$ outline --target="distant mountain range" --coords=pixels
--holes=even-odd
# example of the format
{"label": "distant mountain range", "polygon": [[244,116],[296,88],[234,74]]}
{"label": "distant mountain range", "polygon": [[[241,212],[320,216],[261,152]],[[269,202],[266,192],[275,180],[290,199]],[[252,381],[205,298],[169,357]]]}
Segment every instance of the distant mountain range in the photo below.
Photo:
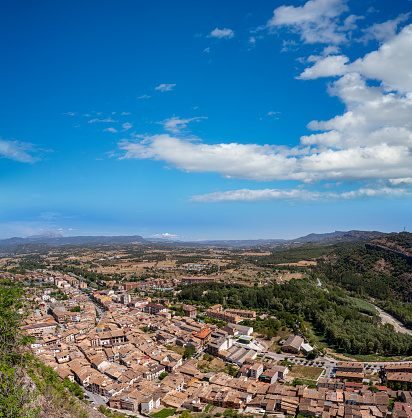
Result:
{"label": "distant mountain range", "polygon": [[199,245],[204,246],[235,247],[246,247],[275,246],[311,243],[322,244],[332,244],[338,242],[376,239],[387,234],[377,231],[361,231],[353,230],[351,231],[337,231],[329,233],[319,234],[314,233],[291,240],[276,239],[238,240],[208,240],[191,242],[175,241],[163,239],[144,238],[138,235],[126,236],[81,236],[65,237],[58,233],[51,231],[47,231],[40,235],[35,235],[24,238],[17,237],[0,240],[0,246],[35,244],[64,245],[70,244],[74,245],[93,244],[119,245],[141,243],[160,243],[167,243],[184,246],[186,244],[193,246]]}
{"label": "distant mountain range", "polygon": [[144,243],[148,243],[144,238],[138,235],[128,236],[81,236],[65,237],[59,234],[59,236],[52,236],[48,233],[44,233],[46,234],[30,236],[25,238],[16,237],[0,240],[0,245],[22,245],[34,243],[40,243],[44,244],[57,245],[74,244],[72,245],[91,244],[123,244]]}

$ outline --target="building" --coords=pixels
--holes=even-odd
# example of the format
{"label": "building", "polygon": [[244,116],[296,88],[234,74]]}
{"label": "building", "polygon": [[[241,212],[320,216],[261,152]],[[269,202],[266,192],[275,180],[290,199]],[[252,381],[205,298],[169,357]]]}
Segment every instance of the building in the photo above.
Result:
{"label": "building", "polygon": [[33,324],[29,325],[21,326],[20,329],[25,331],[29,334],[31,335],[38,336],[50,334],[54,333],[58,324],[58,323],[53,321],[51,322],[46,322]]}
{"label": "building", "polygon": [[131,295],[129,293],[125,293],[121,295],[121,300],[123,304],[128,305],[131,301]]}
{"label": "building", "polygon": [[242,318],[256,318],[256,312],[251,310],[230,309],[229,309],[227,309],[226,312],[230,314],[237,315]]}
{"label": "building", "polygon": [[208,343],[207,348],[208,352],[212,355],[214,356],[218,356],[219,352],[220,351],[224,350],[228,350],[233,344],[233,340],[231,338],[227,337],[221,337],[213,340]]}
{"label": "building", "polygon": [[337,372],[342,372],[359,373],[363,373],[363,363],[361,362],[355,362],[340,361],[337,365]]}
{"label": "building", "polygon": [[241,321],[241,319],[238,315],[234,314],[227,313],[227,311],[224,311],[222,305],[213,305],[206,311],[206,315],[213,318],[227,322],[233,323],[236,324]]}
{"label": "building", "polygon": [[261,363],[256,363],[252,365],[253,366],[249,369],[250,375],[250,377],[253,379],[258,380],[261,375],[263,372],[263,364]]}
{"label": "building", "polygon": [[156,314],[160,312],[166,312],[167,308],[162,305],[153,303],[149,303],[144,307],[144,311],[149,313],[152,314]]}
{"label": "building", "polygon": [[193,332],[192,335],[196,338],[197,338],[201,341],[201,345],[204,346],[210,339],[212,331],[210,328],[204,327],[206,328],[204,328],[197,332]]}
{"label": "building", "polygon": [[263,382],[271,384],[275,383],[278,378],[278,372],[272,369],[268,369],[264,371],[263,372],[258,379],[262,382]]}
{"label": "building", "polygon": [[189,305],[183,305],[183,307],[182,308],[186,316],[192,318],[196,317],[197,313],[197,309],[193,306]]}
{"label": "building", "polygon": [[182,284],[186,284],[203,283],[207,283],[214,282],[215,280],[215,278],[211,277],[204,277],[191,276],[187,277],[183,277],[181,278]]}
{"label": "building", "polygon": [[290,336],[285,342],[282,347],[282,351],[286,353],[298,354],[301,347],[304,342],[303,338],[299,336]]}

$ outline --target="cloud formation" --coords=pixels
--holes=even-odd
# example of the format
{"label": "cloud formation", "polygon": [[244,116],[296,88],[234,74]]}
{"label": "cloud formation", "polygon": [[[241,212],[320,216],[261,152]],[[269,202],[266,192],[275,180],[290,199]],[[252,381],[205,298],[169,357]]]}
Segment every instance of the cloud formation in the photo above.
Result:
{"label": "cloud formation", "polygon": [[151,238],[155,238],[172,239],[176,239],[180,236],[174,234],[166,233],[163,233],[159,234],[155,234],[150,236]]}
{"label": "cloud formation", "polygon": [[39,157],[34,155],[38,152],[33,145],[28,143],[17,141],[11,141],[0,139],[0,158],[5,158],[24,163],[33,163],[39,160]]}
{"label": "cloud formation", "polygon": [[[155,87],[155,91],[156,90],[163,92],[170,91],[177,85],[175,84],[160,84],[159,86]],[[140,98],[147,98],[149,97],[145,97],[141,96]]]}
{"label": "cloud formation", "polygon": [[133,123],[125,122],[127,123],[123,123],[122,126],[123,131],[125,131],[131,129],[133,127]]}
{"label": "cloud formation", "polygon": [[110,118],[101,119],[95,118],[88,121],[88,123],[102,123],[119,122],[116,120],[114,120],[109,117]]}
{"label": "cloud formation", "polygon": [[215,28],[210,34],[209,37],[219,38],[220,39],[225,39],[223,38],[229,39],[234,37],[234,33],[233,30],[229,29],[226,28],[222,29]]}
{"label": "cloud formation", "polygon": [[186,128],[188,123],[195,121],[197,122],[203,119],[208,119],[205,117],[196,117],[184,119],[179,118],[179,117],[174,116],[159,123],[163,125],[165,129],[166,130],[173,133],[179,133],[184,129]]}
{"label": "cloud formation", "polygon": [[105,132],[117,133],[118,132],[115,128],[111,127],[104,129]]}
{"label": "cloud formation", "polygon": [[412,191],[405,189],[397,189],[386,187],[384,188],[362,188],[353,191],[337,193],[335,192],[326,192],[312,191],[304,189],[265,189],[257,190],[245,189],[223,192],[218,192],[202,195],[192,196],[191,201],[202,203],[233,202],[280,201],[290,201],[288,202],[300,201],[343,200],[366,197],[399,197],[407,195],[412,196]]}
{"label": "cloud formation", "polygon": [[337,45],[347,41],[346,31],[354,25],[355,17],[348,17],[344,24],[340,24],[339,16],[348,10],[347,4],[347,0],[310,0],[302,6],[281,6],[275,9],[272,17],[265,26],[271,30],[275,30],[282,27],[286,27],[300,35],[302,41],[309,44],[320,43],[333,44]]}

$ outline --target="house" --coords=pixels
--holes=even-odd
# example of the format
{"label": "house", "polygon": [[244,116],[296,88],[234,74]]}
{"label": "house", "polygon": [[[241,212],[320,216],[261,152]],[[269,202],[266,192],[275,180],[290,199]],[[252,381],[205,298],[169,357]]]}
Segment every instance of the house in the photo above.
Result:
{"label": "house", "polygon": [[161,402],[160,401],[160,396],[158,395],[151,395],[144,397],[141,402],[141,412],[143,413],[144,412],[149,413],[153,410],[151,409],[156,409],[160,407]]}
{"label": "house", "polygon": [[193,306],[184,304],[182,307],[183,311],[187,317],[193,318],[196,317],[197,313],[197,309]]}
{"label": "house", "polygon": [[260,376],[263,372],[263,364],[261,363],[254,363],[250,369],[250,375],[252,379],[257,380],[258,380]]}
{"label": "house", "polygon": [[210,354],[214,356],[218,356],[219,352],[219,351],[228,349],[233,346],[233,341],[231,338],[227,337],[220,337],[222,338],[218,338],[211,341],[207,344],[207,349]]}
{"label": "house", "polygon": [[278,378],[283,379],[285,377],[289,370],[287,367],[283,366],[272,366],[271,369],[272,370],[277,372],[278,374]]}
{"label": "house", "polygon": [[144,307],[144,311],[149,313],[152,314],[156,314],[160,312],[164,312],[168,309],[162,305],[153,303],[149,303]]}
{"label": "house", "polygon": [[303,338],[299,336],[290,336],[284,343],[282,347],[282,351],[286,353],[298,354],[301,347],[304,342]]}
{"label": "house", "polygon": [[201,331],[197,332],[193,332],[192,335],[196,338],[198,338],[201,342],[202,347],[204,345],[209,341],[212,331],[210,328],[206,327],[204,327]]}
{"label": "house", "polygon": [[268,369],[264,371],[263,371],[259,378],[260,381],[263,382],[267,383],[272,384],[276,382],[278,378],[278,372],[272,369]]}

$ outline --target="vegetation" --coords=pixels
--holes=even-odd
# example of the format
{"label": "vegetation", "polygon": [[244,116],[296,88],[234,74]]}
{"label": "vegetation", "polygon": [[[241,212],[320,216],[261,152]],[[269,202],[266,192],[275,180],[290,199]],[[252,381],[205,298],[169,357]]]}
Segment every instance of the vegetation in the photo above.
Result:
{"label": "vegetation", "polygon": [[[354,248],[340,247],[335,247],[333,256],[319,261],[316,270],[317,274],[362,299],[373,298],[375,304],[394,316],[407,326],[412,328],[412,307],[410,303],[412,291],[412,265],[409,260],[396,253],[377,249],[372,249],[365,245],[361,245]],[[396,246],[396,250],[403,249],[409,250],[412,240],[412,234],[405,232],[399,234],[391,234],[376,242],[380,244]],[[367,314],[374,314],[370,304],[363,302],[356,302],[357,304],[364,303],[364,308],[359,310]]]}
{"label": "vegetation", "polygon": [[29,406],[34,399],[34,397],[26,387],[24,380],[24,369],[31,360],[28,354],[24,350],[24,346],[32,340],[20,332],[19,327],[21,322],[22,316],[19,311],[24,308],[21,291],[14,287],[0,286],[0,388],[0,416],[9,418],[26,417],[34,417],[38,416],[39,410],[34,409]]}
{"label": "vegetation", "polygon": [[150,415],[154,418],[166,418],[175,414],[176,410],[176,408],[173,408],[169,409],[165,408],[158,412],[152,414]]}
{"label": "vegetation", "polygon": [[265,256],[261,256],[256,259],[256,257],[249,257],[248,261],[262,267],[271,267],[272,265],[292,263],[296,263],[302,260],[310,261],[318,258],[333,251],[334,247],[330,246],[326,247],[321,246],[308,243],[297,248],[289,249],[285,249],[273,252],[272,254]]}
{"label": "vegetation", "polygon": [[185,359],[191,358],[196,352],[196,351],[195,347],[189,345],[185,347],[185,349],[183,357]]}
{"label": "vegetation", "polygon": [[[237,284],[212,283],[196,284],[184,287],[178,296],[181,301],[209,304],[219,303],[227,307],[246,309],[252,309],[272,314],[280,322],[280,326],[285,325],[297,332],[297,327],[300,319],[307,321],[317,330],[323,334],[326,342],[337,350],[345,353],[356,354],[412,354],[412,337],[406,334],[394,333],[393,326],[386,324],[382,326],[377,316],[363,315],[364,307],[357,306],[348,294],[332,284],[328,286],[328,290],[318,287],[316,279],[292,280],[286,284],[268,286],[264,288],[253,288]],[[265,326],[276,323],[276,319],[266,319]],[[273,325],[275,332],[278,325]]]}
{"label": "vegetation", "polygon": [[31,354],[27,346],[33,339],[20,331],[21,322],[27,311],[21,289],[17,287],[0,284],[0,413],[0,417],[9,418],[34,418],[45,412],[42,408],[42,399],[47,408],[47,413],[51,416],[63,411],[70,411],[71,417],[76,418],[86,418],[87,414],[84,410],[81,403],[77,402],[72,396],[83,399],[83,391],[77,383],[73,383],[66,379],[62,381],[51,368],[45,366]]}

